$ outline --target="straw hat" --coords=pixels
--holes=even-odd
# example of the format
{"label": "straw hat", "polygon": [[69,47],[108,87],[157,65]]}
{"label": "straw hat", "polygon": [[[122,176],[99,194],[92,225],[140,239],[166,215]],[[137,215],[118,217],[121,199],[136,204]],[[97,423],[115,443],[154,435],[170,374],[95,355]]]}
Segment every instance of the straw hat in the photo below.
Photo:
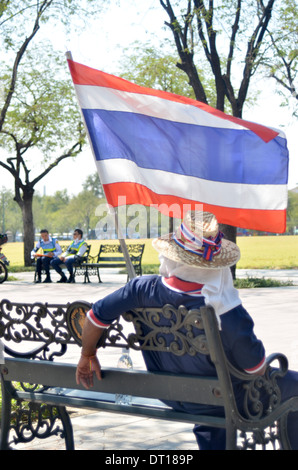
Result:
{"label": "straw hat", "polygon": [[230,241],[223,239],[223,234],[219,231],[217,219],[213,214],[207,212],[193,211],[188,211],[181,225],[174,233],[168,234],[153,240],[152,244],[155,249],[166,257],[172,260],[196,267],[218,269],[235,265],[240,258],[240,251],[236,244]]}

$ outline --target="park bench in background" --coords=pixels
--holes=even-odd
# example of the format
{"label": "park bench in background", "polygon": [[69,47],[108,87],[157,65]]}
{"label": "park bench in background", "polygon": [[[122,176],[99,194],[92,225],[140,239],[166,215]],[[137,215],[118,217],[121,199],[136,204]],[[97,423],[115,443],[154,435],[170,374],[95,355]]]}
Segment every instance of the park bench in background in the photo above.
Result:
{"label": "park bench in background", "polygon": [[[96,275],[99,283],[101,283],[100,270],[106,268],[121,268],[126,269],[126,265],[120,244],[112,243],[102,243],[97,255],[88,257],[88,261],[75,269],[75,275],[84,275],[84,282],[90,282],[90,275]],[[127,244],[128,253],[137,276],[142,275],[142,268],[141,264],[143,252],[144,252],[145,244],[137,243]]]}
{"label": "park bench in background", "polygon": [[[1,365],[2,397],[2,416],[1,449],[5,449],[22,442],[28,443],[36,437],[43,438],[55,435],[65,438],[67,449],[74,449],[72,425],[66,407],[102,410],[108,412],[190,423],[190,429],[194,423],[209,425],[227,429],[227,449],[234,449],[275,448],[288,449],[286,422],[288,413],[298,409],[298,397],[281,404],[279,390],[276,384],[276,377],[284,375],[287,371],[287,358],[279,354],[271,356],[268,362],[277,361],[279,366],[274,370],[269,365],[266,373],[263,377],[249,376],[236,370],[228,363],[223,350],[216,317],[212,307],[188,310],[182,306],[177,309],[167,304],[162,309],[142,308],[125,313],[123,318],[134,325],[135,333],[124,335],[123,325],[117,321],[108,328],[101,340],[100,346],[169,352],[178,355],[208,354],[216,367],[217,377],[204,377],[182,374],[103,368],[103,381],[95,380],[93,389],[86,390],[76,384],[75,375],[76,365],[60,361],[70,346],[80,345],[85,315],[91,305],[86,302],[76,302],[64,305],[10,303],[7,299],[0,302],[0,336],[5,344],[5,364]],[[226,417],[216,417],[208,414],[196,415],[174,411],[158,400],[171,400],[224,406]],[[245,416],[241,415],[236,406],[231,380],[232,374],[244,380],[245,397],[243,407],[246,412]],[[133,395],[131,405],[115,403],[115,394]],[[259,398],[261,391],[268,394],[268,406],[261,405]],[[12,412],[11,401],[17,400],[17,409]],[[156,325],[160,317],[162,326]]]}

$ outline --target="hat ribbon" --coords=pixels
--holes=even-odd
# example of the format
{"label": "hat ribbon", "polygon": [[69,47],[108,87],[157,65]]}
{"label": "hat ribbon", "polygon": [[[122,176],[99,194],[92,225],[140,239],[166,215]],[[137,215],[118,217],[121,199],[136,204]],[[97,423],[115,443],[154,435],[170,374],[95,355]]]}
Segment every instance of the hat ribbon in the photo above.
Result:
{"label": "hat ribbon", "polygon": [[[221,248],[221,241],[223,237],[223,234],[220,230],[215,237],[204,238],[206,237],[198,238],[186,225],[182,223],[179,230],[185,241],[177,237],[175,233],[173,234],[173,238],[176,243],[184,249],[202,257],[208,261],[212,261],[214,255],[216,255],[220,252]],[[204,251],[201,249],[204,248]]]}

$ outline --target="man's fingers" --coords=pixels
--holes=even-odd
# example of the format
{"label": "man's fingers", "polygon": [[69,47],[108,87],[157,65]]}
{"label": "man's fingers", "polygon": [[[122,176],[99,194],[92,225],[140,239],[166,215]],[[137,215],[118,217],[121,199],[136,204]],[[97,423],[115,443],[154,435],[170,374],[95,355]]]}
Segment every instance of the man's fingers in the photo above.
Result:
{"label": "man's fingers", "polygon": [[76,371],[76,382],[78,385],[81,384],[88,389],[93,387],[94,381],[93,383],[94,371],[98,380],[101,380],[101,369],[100,364],[96,356],[88,358],[84,357],[81,358]]}
{"label": "man's fingers", "polygon": [[96,373],[95,374],[98,380],[100,380],[102,379],[101,372],[101,367],[99,362],[96,356],[94,358],[90,359],[90,366],[92,371]]}
{"label": "man's fingers", "polygon": [[81,384],[86,388],[88,389],[92,387],[93,387],[93,373],[90,373],[86,374],[78,372],[76,375],[76,381],[78,385]]}

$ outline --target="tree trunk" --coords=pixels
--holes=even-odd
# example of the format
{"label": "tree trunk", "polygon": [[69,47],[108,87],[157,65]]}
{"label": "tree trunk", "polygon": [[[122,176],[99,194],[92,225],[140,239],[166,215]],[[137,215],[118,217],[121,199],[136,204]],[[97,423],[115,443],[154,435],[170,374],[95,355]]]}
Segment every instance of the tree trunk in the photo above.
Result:
{"label": "tree trunk", "polygon": [[23,219],[23,230],[24,252],[24,262],[25,266],[29,266],[32,264],[31,259],[31,252],[34,247],[34,236],[35,238],[34,229],[33,212],[32,207],[34,190],[27,193],[25,192],[23,196],[23,207],[22,211]]}
{"label": "tree trunk", "polygon": [[[235,243],[236,245],[236,239],[237,229],[236,227],[224,224],[219,224],[219,228],[222,233],[224,234],[224,238]],[[236,280],[236,265],[235,265],[231,267],[231,272],[234,280],[235,278]]]}
{"label": "tree trunk", "polygon": [[21,197],[19,189],[16,191],[17,195],[14,199],[18,204],[22,211],[23,227],[24,256],[24,266],[31,266],[31,252],[34,247],[34,240],[35,236],[33,215],[33,211],[32,207],[33,205],[33,201],[34,189],[23,187],[23,194]]}

